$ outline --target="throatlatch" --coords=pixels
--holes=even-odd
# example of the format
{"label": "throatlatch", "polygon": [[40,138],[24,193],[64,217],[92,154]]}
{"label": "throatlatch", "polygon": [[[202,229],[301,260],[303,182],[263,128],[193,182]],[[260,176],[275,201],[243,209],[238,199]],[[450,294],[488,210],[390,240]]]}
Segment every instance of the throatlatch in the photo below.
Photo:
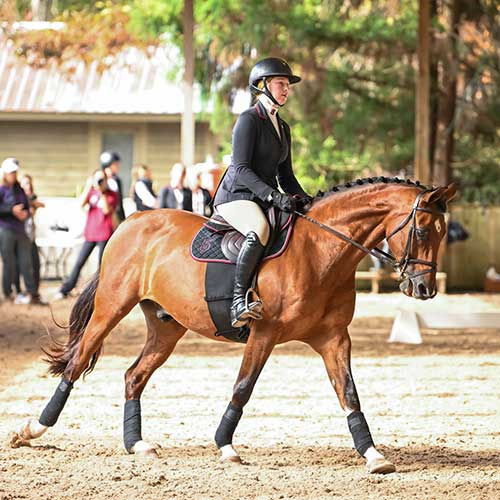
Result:
{"label": "throatlatch", "polygon": [[54,394],[42,412],[39,419],[39,423],[45,426],[50,427],[56,423],[60,414],[63,409],[73,387],[73,383],[63,378],[59,384]]}

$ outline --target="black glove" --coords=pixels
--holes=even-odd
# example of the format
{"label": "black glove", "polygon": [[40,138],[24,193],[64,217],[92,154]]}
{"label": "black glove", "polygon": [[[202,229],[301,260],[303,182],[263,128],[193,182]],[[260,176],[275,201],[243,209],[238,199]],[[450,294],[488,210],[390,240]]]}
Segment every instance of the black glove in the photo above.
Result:
{"label": "black glove", "polygon": [[296,202],[290,195],[282,193],[276,190],[271,193],[272,200],[272,204],[282,210],[286,212],[294,212],[296,209]]}
{"label": "black glove", "polygon": [[297,194],[293,196],[293,197],[296,202],[296,204],[297,210],[302,211],[307,211],[310,207],[312,203],[313,199],[311,196],[307,195],[308,194],[302,195]]}

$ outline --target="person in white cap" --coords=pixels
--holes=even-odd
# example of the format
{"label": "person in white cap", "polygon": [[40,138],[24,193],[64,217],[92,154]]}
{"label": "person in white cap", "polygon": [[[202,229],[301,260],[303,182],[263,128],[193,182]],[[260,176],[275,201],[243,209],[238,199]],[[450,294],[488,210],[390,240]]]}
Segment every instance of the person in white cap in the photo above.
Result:
{"label": "person in white cap", "polygon": [[19,297],[16,303],[23,303],[45,305],[40,298],[34,278],[31,246],[31,242],[25,231],[25,222],[29,215],[29,201],[24,191],[17,180],[17,174],[19,167],[19,162],[14,158],[7,158],[2,162],[1,169],[0,200],[0,251],[3,263],[2,289],[6,298],[12,298],[12,287],[16,270],[16,263],[19,262],[19,269],[24,281],[28,295]]}

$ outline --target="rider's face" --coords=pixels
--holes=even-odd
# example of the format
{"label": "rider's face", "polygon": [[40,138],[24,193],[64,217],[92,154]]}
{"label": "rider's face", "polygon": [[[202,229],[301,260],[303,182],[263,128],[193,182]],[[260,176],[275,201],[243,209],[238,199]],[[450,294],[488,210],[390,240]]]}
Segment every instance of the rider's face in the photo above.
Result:
{"label": "rider's face", "polygon": [[276,100],[280,105],[284,105],[287,101],[289,93],[290,84],[288,78],[284,77],[273,77],[268,84],[268,88],[271,93]]}

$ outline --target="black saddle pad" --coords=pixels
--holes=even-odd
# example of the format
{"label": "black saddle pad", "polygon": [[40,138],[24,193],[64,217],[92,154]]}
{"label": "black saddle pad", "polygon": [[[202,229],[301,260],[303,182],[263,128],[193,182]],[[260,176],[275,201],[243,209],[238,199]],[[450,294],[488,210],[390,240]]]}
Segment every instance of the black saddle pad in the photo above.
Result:
{"label": "black saddle pad", "polygon": [[[245,237],[231,226],[221,217],[217,215],[207,221],[198,232],[192,241],[190,249],[190,253],[193,259],[202,262],[208,262],[230,264],[235,264],[236,260]],[[291,237],[294,223],[294,215],[281,212],[276,216],[272,211],[272,215],[268,216],[272,228],[270,240],[265,252],[263,260],[267,260],[275,258],[281,255],[286,249]]]}
{"label": "black saddle pad", "polygon": [[[205,297],[211,317],[216,327],[216,336],[221,335],[230,340],[242,343],[247,342],[250,331],[247,325],[236,329],[231,326],[230,315],[230,308],[233,296],[235,268],[234,264],[245,237],[233,228],[221,217],[216,215],[206,222],[192,241],[190,251],[193,258],[198,261],[207,263],[205,278]],[[291,237],[294,221],[294,215],[275,211],[271,208],[268,218],[272,229],[270,239],[263,260],[275,258],[282,254],[285,250]]]}

